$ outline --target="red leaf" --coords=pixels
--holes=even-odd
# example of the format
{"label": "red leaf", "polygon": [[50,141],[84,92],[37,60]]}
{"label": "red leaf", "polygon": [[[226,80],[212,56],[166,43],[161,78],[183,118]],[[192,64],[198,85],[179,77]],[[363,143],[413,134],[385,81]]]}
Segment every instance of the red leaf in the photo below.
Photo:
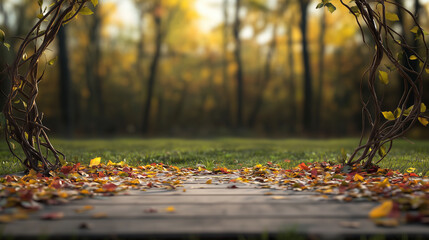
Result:
{"label": "red leaf", "polygon": [[66,174],[66,175],[70,173],[73,169],[73,167],[71,166],[63,166],[60,171],[61,172],[64,174]]}
{"label": "red leaf", "polygon": [[58,179],[55,179],[51,182],[50,187],[57,189],[61,188],[63,185],[63,184],[62,180]]}
{"label": "red leaf", "polygon": [[311,172],[311,176],[313,179],[317,178],[317,169],[312,169]]}
{"label": "red leaf", "polygon": [[114,191],[117,187],[118,186],[112,183],[107,183],[109,184],[105,184],[102,186],[104,190],[109,191]]}
{"label": "red leaf", "polygon": [[309,170],[308,166],[304,163],[302,163],[298,165],[300,166],[299,167],[303,170],[309,171],[307,170]]}

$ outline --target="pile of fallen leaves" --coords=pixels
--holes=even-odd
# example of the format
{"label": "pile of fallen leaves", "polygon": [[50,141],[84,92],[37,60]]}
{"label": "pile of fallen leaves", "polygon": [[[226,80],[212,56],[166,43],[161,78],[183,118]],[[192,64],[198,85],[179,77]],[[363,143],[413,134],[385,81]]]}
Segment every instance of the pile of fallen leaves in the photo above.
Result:
{"label": "pile of fallen leaves", "polygon": [[[124,193],[128,190],[145,190],[155,188],[174,190],[193,177],[202,175],[210,177],[211,175],[224,176],[224,182],[250,184],[258,188],[269,188],[282,190],[305,191],[319,192],[322,198],[348,202],[357,201],[377,201],[382,203],[370,212],[369,216],[376,224],[384,226],[395,226],[406,223],[429,223],[429,178],[419,176],[413,172],[413,168],[408,169],[406,173],[375,167],[371,169],[364,169],[359,165],[351,167],[326,163],[302,163],[292,169],[283,169],[278,165],[270,163],[237,170],[232,170],[221,166],[209,171],[203,166],[192,168],[180,168],[159,163],[135,167],[129,166],[123,162],[115,163],[110,161],[106,164],[101,163],[100,158],[94,158],[87,167],[78,163],[65,165],[58,171],[50,172],[51,177],[47,177],[33,171],[22,177],[10,175],[0,178],[0,222],[6,222],[28,218],[27,213],[41,208],[43,204],[61,204],[78,199],[101,196],[110,196]],[[205,183],[212,184],[211,178]],[[47,220],[53,216],[46,216]]]}

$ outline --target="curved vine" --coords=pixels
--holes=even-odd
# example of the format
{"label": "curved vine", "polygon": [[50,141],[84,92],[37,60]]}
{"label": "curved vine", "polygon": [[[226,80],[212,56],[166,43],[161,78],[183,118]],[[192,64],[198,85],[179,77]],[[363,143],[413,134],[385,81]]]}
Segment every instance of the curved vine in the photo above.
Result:
{"label": "curved vine", "polygon": [[[47,134],[48,128],[42,124],[43,117],[43,113],[39,113],[36,101],[38,96],[39,90],[38,85],[43,78],[44,74],[44,69],[39,73],[39,61],[45,51],[55,38],[61,26],[69,22],[78,15],[89,15],[93,13],[85,4],[90,1],[95,7],[99,0],[54,0],[46,3],[42,0],[38,0],[40,12],[36,23],[22,40],[15,59],[7,68],[8,76],[12,82],[7,101],[3,109],[3,113],[6,120],[5,137],[10,150],[15,157],[20,161],[27,171],[34,170],[45,175],[49,175],[50,171],[59,168],[66,157],[51,144]],[[20,145],[24,155],[16,153],[14,142]]]}
{"label": "curved vine", "polygon": [[[345,4],[344,0],[340,0],[341,4],[353,14],[362,33],[363,41],[367,43],[364,32],[364,27],[369,33],[375,48],[371,63],[361,81],[362,124],[362,135],[358,146],[346,161],[346,164],[351,165],[362,162],[366,168],[371,168],[378,153],[380,158],[374,164],[379,164],[392,149],[393,140],[403,136],[419,121],[426,126],[428,122],[427,118],[423,115],[426,111],[426,107],[422,101],[424,72],[428,70],[428,62],[429,50],[425,38],[425,33],[414,14],[396,2],[387,0],[372,1],[368,0],[354,0]],[[395,111],[384,111],[383,98],[379,92],[379,85],[388,85],[390,73],[382,70],[381,65],[387,62],[392,65],[392,69],[397,73],[404,86],[402,94],[398,99]],[[393,8],[398,8],[411,18],[414,26],[410,31],[414,33],[421,46],[421,52],[408,42],[404,32],[400,33],[392,26],[400,18],[394,13],[388,11]],[[332,9],[333,5],[328,0],[323,0],[318,7],[325,6]],[[370,95],[365,97],[363,88],[365,79]],[[370,130],[366,142],[363,141],[367,131],[365,122],[369,123]],[[414,69],[410,61],[419,61],[419,69]]]}

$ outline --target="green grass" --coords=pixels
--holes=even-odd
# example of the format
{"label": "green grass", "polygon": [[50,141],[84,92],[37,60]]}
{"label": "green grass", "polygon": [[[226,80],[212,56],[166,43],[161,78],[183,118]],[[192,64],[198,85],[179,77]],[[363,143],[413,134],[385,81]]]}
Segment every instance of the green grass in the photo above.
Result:
{"label": "green grass", "polygon": [[[252,166],[269,162],[280,164],[284,168],[294,167],[302,162],[329,161],[338,162],[342,147],[350,154],[359,141],[355,139],[312,140],[294,139],[281,140],[263,139],[218,138],[216,139],[137,139],[63,140],[57,139],[52,142],[59,150],[66,154],[68,161],[86,163],[94,157],[101,157],[104,162],[110,160],[117,162],[125,160],[129,165],[139,165],[151,163],[162,163],[181,167],[194,166],[201,163],[210,169],[219,166],[235,169],[245,166]],[[410,167],[415,167],[418,174],[429,175],[429,141],[417,141],[412,144],[407,141],[399,140],[394,142],[394,148],[385,160],[379,166],[404,171]],[[0,159],[1,163],[0,174],[12,173],[22,170],[18,162],[12,158],[4,142],[0,146]],[[287,158],[290,162],[284,161]]]}

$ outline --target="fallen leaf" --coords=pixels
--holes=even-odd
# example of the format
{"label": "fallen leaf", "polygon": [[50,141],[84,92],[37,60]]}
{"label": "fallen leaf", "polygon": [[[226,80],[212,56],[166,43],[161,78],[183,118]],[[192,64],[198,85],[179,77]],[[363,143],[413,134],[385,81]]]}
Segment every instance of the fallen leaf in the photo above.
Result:
{"label": "fallen leaf", "polygon": [[90,160],[89,168],[90,167],[91,167],[99,165],[101,160],[101,157],[97,157],[95,158]]}
{"label": "fallen leaf", "polygon": [[398,219],[392,218],[383,218],[381,219],[377,219],[373,220],[374,222],[377,226],[388,227],[395,227],[399,226],[399,222]]}
{"label": "fallen leaf", "polygon": [[76,213],[81,213],[92,210],[93,209],[95,208],[91,205],[87,205],[80,208],[76,209],[75,210]]}
{"label": "fallen leaf", "polygon": [[285,196],[284,196],[272,196],[271,198],[275,200],[287,199],[286,198]]}
{"label": "fallen leaf", "polygon": [[95,219],[107,218],[108,214],[107,216],[107,213],[103,212],[98,212],[91,215],[91,217]]}
{"label": "fallen leaf", "polygon": [[62,212],[50,212],[52,213],[48,213],[41,216],[41,219],[46,220],[58,220],[64,218],[64,213]]}
{"label": "fallen leaf", "polygon": [[177,211],[176,210],[174,206],[169,206],[164,210],[169,213],[173,213]]}
{"label": "fallen leaf", "polygon": [[159,211],[156,209],[152,208],[151,208],[144,209],[144,212],[147,213],[156,213]]}
{"label": "fallen leaf", "polygon": [[206,184],[212,184],[212,179],[208,179],[206,182]]}
{"label": "fallen leaf", "polygon": [[369,217],[373,219],[376,218],[380,218],[388,216],[391,211],[393,208],[393,201],[391,200],[389,200],[382,203],[382,204],[372,209],[369,214]]}

